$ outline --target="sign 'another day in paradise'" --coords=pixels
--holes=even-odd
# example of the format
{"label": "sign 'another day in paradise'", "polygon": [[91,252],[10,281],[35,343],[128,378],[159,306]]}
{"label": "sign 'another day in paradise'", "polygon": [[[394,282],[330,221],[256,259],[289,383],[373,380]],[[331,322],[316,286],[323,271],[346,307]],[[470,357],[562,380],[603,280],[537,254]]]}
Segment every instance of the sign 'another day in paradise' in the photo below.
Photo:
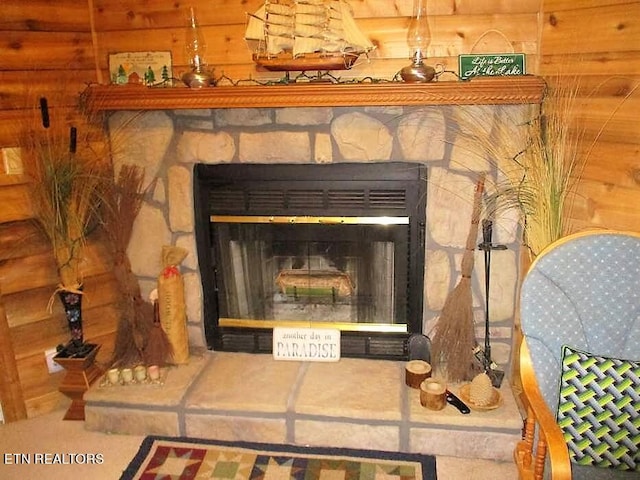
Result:
{"label": "sign 'another day in paradise'", "polygon": [[276,327],[273,330],[273,358],[277,360],[309,361],[322,362],[337,362],[340,358],[340,330],[327,328],[298,328]]}
{"label": "sign 'another day in paradise'", "polygon": [[526,74],[526,65],[525,54],[519,53],[513,53],[511,54],[469,54],[459,55],[459,74],[462,80],[466,80],[473,77],[484,76],[513,76]]}

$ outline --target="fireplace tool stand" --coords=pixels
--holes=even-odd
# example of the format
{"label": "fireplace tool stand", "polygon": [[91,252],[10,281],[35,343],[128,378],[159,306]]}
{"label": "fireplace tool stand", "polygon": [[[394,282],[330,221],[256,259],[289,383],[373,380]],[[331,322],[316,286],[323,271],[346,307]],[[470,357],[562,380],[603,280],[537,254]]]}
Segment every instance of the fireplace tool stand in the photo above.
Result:
{"label": "fireplace tool stand", "polygon": [[482,221],[483,241],[477,247],[484,252],[485,280],[485,329],[484,350],[477,346],[475,353],[476,357],[481,363],[484,370],[490,378],[493,386],[499,388],[504,378],[505,372],[499,369],[491,357],[490,334],[489,311],[490,284],[491,254],[493,250],[507,250],[506,245],[493,245],[492,240],[493,224],[492,220],[486,219]]}

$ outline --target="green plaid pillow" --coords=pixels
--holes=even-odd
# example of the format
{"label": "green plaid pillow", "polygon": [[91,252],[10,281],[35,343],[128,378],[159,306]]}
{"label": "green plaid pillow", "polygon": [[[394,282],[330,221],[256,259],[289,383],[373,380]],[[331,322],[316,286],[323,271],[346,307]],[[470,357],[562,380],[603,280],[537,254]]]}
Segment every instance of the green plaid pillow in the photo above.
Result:
{"label": "green plaid pillow", "polygon": [[631,361],[603,357],[580,351],[564,345],[562,353],[562,372],[559,402],[556,418],[567,442],[571,460],[577,464],[636,471],[640,470],[640,363]]}

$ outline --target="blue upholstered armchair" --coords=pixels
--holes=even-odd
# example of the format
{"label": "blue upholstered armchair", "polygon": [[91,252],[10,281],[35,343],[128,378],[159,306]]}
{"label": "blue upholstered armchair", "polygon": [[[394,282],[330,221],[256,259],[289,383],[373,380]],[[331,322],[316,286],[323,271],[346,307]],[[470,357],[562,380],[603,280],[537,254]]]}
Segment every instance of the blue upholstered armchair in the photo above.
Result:
{"label": "blue upholstered armchair", "polygon": [[640,346],[640,234],[608,231],[593,231],[568,236],[548,247],[532,264],[522,284],[520,311],[523,339],[520,351],[520,368],[527,413],[524,440],[517,445],[515,456],[521,478],[585,479],[616,478],[640,478]]}

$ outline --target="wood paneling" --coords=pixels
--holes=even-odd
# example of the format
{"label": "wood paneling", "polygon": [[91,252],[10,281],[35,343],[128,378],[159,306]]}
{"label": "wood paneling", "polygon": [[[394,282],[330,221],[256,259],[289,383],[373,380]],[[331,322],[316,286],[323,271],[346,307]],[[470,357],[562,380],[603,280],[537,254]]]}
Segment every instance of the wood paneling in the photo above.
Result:
{"label": "wood paneling", "polygon": [[3,70],[31,70],[35,76],[39,70],[76,70],[91,69],[94,65],[94,61],[91,32],[56,32],[54,36],[50,32],[32,31],[0,31],[0,44],[6,46],[3,50],[1,65]]}
{"label": "wood paneling", "polygon": [[27,414],[24,402],[24,395],[22,387],[19,380],[19,373],[15,359],[15,352],[8,322],[5,312],[2,292],[0,292],[0,363],[3,366],[0,370],[0,399],[2,399],[3,413],[6,421],[14,421],[26,418]]}
{"label": "wood paneling", "polygon": [[6,185],[0,189],[0,204],[2,207],[0,210],[0,223],[9,222],[27,219],[32,217],[32,209],[27,187],[25,184],[17,184],[15,185]]}
{"label": "wood paneling", "polygon": [[[48,250],[38,254],[6,260],[0,264],[0,283],[3,287],[3,294],[7,295],[30,289],[48,286],[55,286],[59,281],[55,263],[51,251]],[[110,269],[109,256],[103,241],[90,241],[85,248],[85,260],[81,266],[84,277],[88,277],[104,273]]]}
{"label": "wood paneling", "polygon": [[549,12],[554,11],[571,10],[619,5],[626,5],[636,3],[634,0],[545,0],[544,3],[545,7],[545,11]]}
{"label": "wood paneling", "polygon": [[589,152],[582,174],[582,178],[604,184],[615,184],[630,189],[636,189],[640,188],[640,145],[627,143],[602,143],[595,144],[593,149]]}
{"label": "wood paneling", "polygon": [[640,227],[640,156],[638,152],[640,141],[640,118],[637,114],[640,104],[640,1],[545,0],[541,41],[540,71],[552,83],[562,79],[580,82],[577,114],[585,130],[585,150],[592,149],[583,170],[574,207],[568,216],[573,230],[591,227],[612,228],[637,231]]}
{"label": "wood paneling", "polygon": [[640,40],[640,2],[634,2],[615,5],[595,6],[591,8],[580,8],[580,2],[576,2],[576,8],[571,10],[553,11],[552,6],[553,2],[545,3],[545,20],[542,34],[544,39],[541,45],[541,55],[554,54],[597,53],[606,52],[637,51]]}
{"label": "wood paneling", "polygon": [[[164,0],[119,0],[118,8],[114,8],[111,0],[94,0],[96,24],[99,31],[149,29],[158,29],[186,25],[188,20],[188,6],[194,6],[199,22],[203,25],[219,25],[246,24],[247,12],[254,13],[263,2],[259,0],[221,0],[205,2],[194,1],[186,4]],[[428,0],[428,15],[479,15],[512,14],[537,14],[540,10],[541,0],[520,0],[516,1],[506,0]],[[413,0],[352,0],[350,4],[356,19],[407,17],[412,13]]]}
{"label": "wood paneling", "polygon": [[[436,16],[429,19],[432,38],[428,52],[429,57],[439,57],[438,63],[443,63],[447,69],[457,72],[457,54],[471,52],[521,52],[532,55],[536,54],[537,18],[535,14],[495,14],[491,15],[460,15]],[[134,50],[130,45],[153,44],[156,50],[171,50],[175,77],[186,70],[187,60],[182,46],[186,28],[180,26],[167,27],[139,30],[100,31],[97,36],[99,46],[98,61],[101,69],[106,72],[109,53]],[[206,25],[203,21],[202,31],[208,46],[205,58],[210,66],[215,68],[215,77],[222,72],[231,77],[229,67],[234,68],[234,81],[260,76],[251,60],[251,53],[243,41],[245,23],[224,25]],[[402,59],[400,66],[380,71],[380,78],[391,79],[398,70],[407,63],[409,55],[406,39],[409,17],[363,18],[358,23],[377,47],[370,55],[370,63],[374,64],[382,60],[393,59]],[[352,78],[351,71],[339,72],[344,78]],[[430,59],[429,63],[437,63]]]}
{"label": "wood paneling", "polygon": [[34,222],[28,221],[5,223],[0,224],[0,265],[8,259],[24,257],[45,252],[51,250],[44,235],[36,226]]}
{"label": "wood paneling", "polygon": [[[429,64],[441,64],[448,72],[441,79],[454,80],[458,54],[514,51],[526,53],[529,72],[544,75],[580,75],[582,87],[581,112],[589,135],[598,131],[603,122],[609,122],[587,162],[572,218],[577,229],[585,225],[640,229],[640,214],[637,91],[618,109],[620,99],[637,87],[640,74],[640,1],[621,0],[429,0],[431,39]],[[171,50],[177,75],[185,70],[186,63],[182,45],[185,33],[187,4],[170,0],[95,0],[88,2],[73,0],[3,0],[0,15],[0,146],[16,145],[15,127],[31,119],[34,98],[45,95],[55,116],[83,128],[73,108],[85,84],[108,78],[108,53],[138,50]],[[26,226],[30,211],[22,181],[0,181],[0,287],[3,291],[0,301],[8,311],[12,339],[35,344],[25,355],[22,344],[15,345],[25,393],[22,407],[30,416],[46,412],[64,400],[56,390],[60,376],[46,374],[42,352],[35,351],[58,338],[59,312],[50,315],[39,306],[21,305],[32,295],[41,302],[49,288],[57,283],[55,268],[45,241]],[[257,72],[242,38],[247,12],[256,10],[261,0],[194,0],[189,4],[195,7],[209,46],[207,57],[217,76],[224,75],[236,81],[251,78],[265,80],[282,78],[279,73]],[[351,71],[336,73],[344,79],[368,77],[391,79],[408,61],[406,31],[414,0],[350,0],[357,22],[378,46],[368,61],[364,60]],[[112,347],[116,312],[110,302],[112,289],[105,248],[91,245],[87,282],[100,279],[109,291],[87,297],[87,303],[96,302],[88,311],[105,313],[107,320],[98,324],[88,316],[89,334],[104,344],[99,356],[107,359]],[[36,340],[36,324],[53,337]],[[1,399],[6,402],[6,391],[0,390]],[[29,241],[18,241],[26,235]]]}
{"label": "wood paneling", "polygon": [[51,92],[56,92],[55,97],[56,101],[52,107],[59,108],[63,106],[74,108],[78,101],[78,95],[83,91],[87,84],[95,82],[95,71],[92,64],[91,70],[50,70],[27,72],[20,70],[10,70],[0,71],[0,105],[3,109],[23,109],[33,105],[33,100],[41,96],[52,97]]}
{"label": "wood paneling", "polygon": [[30,0],[26,2],[22,0],[2,0],[2,22],[0,29],[5,30],[17,30],[49,32],[90,32],[89,13],[85,2],[80,2],[76,0],[57,0],[53,2],[49,0]]}
{"label": "wood paneling", "polygon": [[[55,286],[48,285],[3,296],[7,321],[10,329],[43,321],[52,316],[63,317],[63,311],[61,303],[54,294]],[[86,278],[84,285],[83,309],[90,309],[105,306],[119,301],[118,288],[115,278],[111,272],[105,273]],[[53,296],[50,312],[47,307]]]}

